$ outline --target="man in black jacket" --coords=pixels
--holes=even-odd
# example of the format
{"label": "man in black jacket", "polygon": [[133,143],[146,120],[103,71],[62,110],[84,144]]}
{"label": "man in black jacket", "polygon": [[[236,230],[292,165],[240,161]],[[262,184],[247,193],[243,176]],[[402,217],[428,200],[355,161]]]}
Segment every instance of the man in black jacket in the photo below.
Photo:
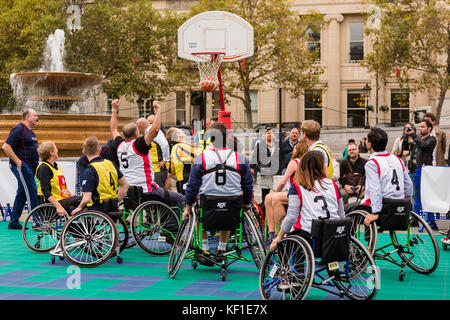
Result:
{"label": "man in black jacket", "polygon": [[417,149],[416,158],[417,166],[428,165],[433,165],[433,152],[436,145],[436,138],[430,135],[433,128],[432,123],[428,120],[423,120],[420,124],[419,128],[420,138],[412,129],[406,134],[410,135],[416,145]]}
{"label": "man in black jacket", "polygon": [[339,180],[341,187],[341,193],[344,203],[344,205],[348,204],[348,199],[353,196],[363,196],[363,178],[365,175],[365,169],[364,167],[367,161],[359,156],[359,150],[357,144],[353,142],[349,143],[347,147],[348,157],[340,163],[340,176]]}
{"label": "man in black jacket", "polygon": [[291,159],[293,150],[299,140],[298,139],[300,134],[298,128],[292,128],[289,134],[289,137],[284,140],[281,144],[280,153],[281,151],[282,163],[282,170],[286,169]]}

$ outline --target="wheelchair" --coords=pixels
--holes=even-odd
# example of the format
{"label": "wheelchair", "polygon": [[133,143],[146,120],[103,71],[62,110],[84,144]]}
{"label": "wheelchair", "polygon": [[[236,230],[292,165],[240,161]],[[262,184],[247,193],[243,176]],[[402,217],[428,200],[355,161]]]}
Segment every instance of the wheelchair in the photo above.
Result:
{"label": "wheelchair", "polygon": [[273,252],[269,251],[260,270],[259,279],[259,288],[261,296],[264,300],[302,300],[306,298],[311,288],[316,288],[338,296],[342,299],[346,297],[355,300],[365,300],[372,299],[377,293],[379,286],[379,273],[373,258],[364,245],[350,234],[351,219],[331,220],[327,219],[313,220],[311,238],[295,231],[277,243],[277,247]]}
{"label": "wheelchair", "polygon": [[35,252],[42,253],[46,253],[55,248],[58,243],[63,227],[66,222],[68,217],[60,217],[55,207],[50,203],[42,203],[34,208],[27,217],[24,222],[22,230],[22,236],[27,247]]}
{"label": "wheelchair", "polygon": [[[405,199],[383,199],[383,207],[378,219],[371,223],[369,227],[364,226],[364,220],[366,215],[372,212],[370,206],[363,205],[359,204],[347,213],[347,217],[351,218],[352,222],[351,234],[365,244],[373,256],[375,260],[381,260],[393,263],[401,268],[398,278],[402,282],[405,277],[405,266],[409,267],[416,272],[423,274],[430,274],[435,271],[438,265],[440,255],[438,243],[434,234],[431,228],[425,220],[419,215],[411,210],[411,198]],[[379,240],[377,236],[385,231],[389,232],[389,240],[377,247]]]}
{"label": "wheelchair", "polygon": [[149,193],[144,194],[142,187],[131,186],[123,200],[123,213],[125,217],[130,217],[130,228],[133,241],[145,252],[153,256],[161,256],[169,254],[171,251],[180,227],[180,218],[182,214],[181,208],[175,207],[170,207],[164,203],[168,199],[163,199],[157,195]]}
{"label": "wheelchair", "polygon": [[[260,230],[256,224],[253,215],[242,210],[242,197],[204,196],[200,196],[200,205],[196,204],[194,207],[194,212],[185,220],[182,223],[169,258],[168,271],[170,278],[175,278],[182,264],[184,259],[190,259],[193,269],[196,270],[199,264],[210,267],[217,266],[221,268],[220,277],[222,281],[226,281],[226,270],[230,265],[239,260],[250,262],[252,261],[243,255],[243,251],[248,249],[256,266],[259,269],[265,256],[266,252]],[[217,256],[213,253],[202,250],[202,235],[204,230],[211,233],[209,240],[213,240],[215,238],[215,232],[219,230],[230,231],[230,236],[227,245],[227,249],[221,256]]]}
{"label": "wheelchair", "polygon": [[67,259],[70,263],[83,268],[90,268],[98,266],[108,261],[111,257],[116,256],[119,264],[124,260],[120,257],[120,253],[126,248],[129,236],[128,232],[128,228],[122,217],[122,213],[118,208],[118,199],[109,199],[102,202],[103,212],[89,209],[80,212],[68,218],[62,229],[58,245],[50,252],[52,265],[54,264],[56,256]]}

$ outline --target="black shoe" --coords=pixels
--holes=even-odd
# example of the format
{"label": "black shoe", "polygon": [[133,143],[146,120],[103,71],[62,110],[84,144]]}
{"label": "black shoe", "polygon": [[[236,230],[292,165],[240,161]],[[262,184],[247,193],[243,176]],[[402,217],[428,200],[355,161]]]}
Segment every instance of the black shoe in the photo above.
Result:
{"label": "black shoe", "polygon": [[197,255],[197,261],[202,265],[211,267],[214,266],[214,263],[210,260],[205,257],[207,255],[209,259],[211,256],[212,255],[208,252],[203,251],[203,252]]}
{"label": "black shoe", "polygon": [[20,230],[22,229],[22,225],[18,224],[20,225],[9,225],[8,228],[10,230]]}
{"label": "black shoe", "polygon": [[215,254],[213,254],[216,260],[218,261],[222,261],[226,259],[225,252],[226,251],[222,250],[217,249],[214,253]]}

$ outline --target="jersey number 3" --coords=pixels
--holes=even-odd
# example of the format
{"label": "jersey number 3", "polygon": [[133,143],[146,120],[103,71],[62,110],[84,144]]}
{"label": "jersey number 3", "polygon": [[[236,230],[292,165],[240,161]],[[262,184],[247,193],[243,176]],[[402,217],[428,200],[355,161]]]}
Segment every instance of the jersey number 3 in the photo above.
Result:
{"label": "jersey number 3", "polygon": [[314,201],[315,203],[319,201],[320,199],[323,203],[322,210],[324,210],[327,216],[327,218],[330,218],[330,213],[328,209],[326,200],[324,196],[316,196],[314,199]]}

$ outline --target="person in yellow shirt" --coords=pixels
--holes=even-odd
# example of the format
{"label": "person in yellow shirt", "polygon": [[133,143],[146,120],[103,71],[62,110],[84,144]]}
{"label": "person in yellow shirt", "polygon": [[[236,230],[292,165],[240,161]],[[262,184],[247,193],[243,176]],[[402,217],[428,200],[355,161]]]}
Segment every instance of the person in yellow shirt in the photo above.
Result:
{"label": "person in yellow shirt", "polygon": [[41,203],[49,202],[54,205],[59,215],[63,216],[75,208],[81,200],[81,197],[72,195],[67,186],[66,179],[62,170],[56,162],[58,158],[58,150],[54,142],[47,141],[40,144],[38,148],[38,153],[42,161],[38,166],[36,172],[36,180],[38,188],[38,203],[43,204]]}
{"label": "person in yellow shirt", "polygon": [[166,138],[173,147],[171,148],[170,161],[170,172],[176,181],[177,192],[183,194],[185,193],[184,188],[188,181],[190,173],[190,170],[194,161],[195,157],[201,154],[201,150],[186,143],[185,140],[186,136],[183,131],[178,128],[173,127],[169,128],[166,134]]}
{"label": "person in yellow shirt", "polygon": [[100,146],[97,137],[93,136],[86,138],[83,144],[83,151],[86,155],[89,162],[88,167],[83,171],[82,184],[83,197],[78,207],[71,213],[74,214],[83,210],[85,206],[89,209],[94,210],[103,211],[102,204],[104,200],[117,198],[120,202],[126,194],[129,187],[128,182],[119,169],[117,169],[111,161],[100,157]]}

